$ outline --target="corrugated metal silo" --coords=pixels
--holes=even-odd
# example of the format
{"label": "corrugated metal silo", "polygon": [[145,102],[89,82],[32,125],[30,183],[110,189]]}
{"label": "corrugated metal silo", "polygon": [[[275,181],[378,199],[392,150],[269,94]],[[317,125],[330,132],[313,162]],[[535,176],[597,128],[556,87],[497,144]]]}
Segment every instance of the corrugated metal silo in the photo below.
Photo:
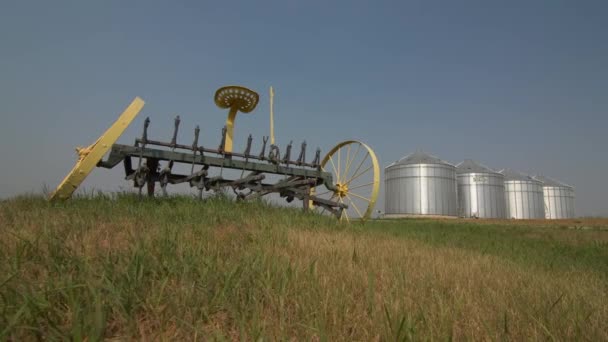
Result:
{"label": "corrugated metal silo", "polygon": [[534,178],[543,183],[543,188],[545,211],[545,218],[550,219],[566,219],[575,217],[574,196],[574,188],[571,186],[547,177],[541,176],[535,176]]}
{"label": "corrugated metal silo", "polygon": [[444,216],[457,216],[457,197],[456,174],[455,166],[438,158],[422,152],[416,152],[405,157],[385,168],[385,217],[394,217],[423,215]]}
{"label": "corrugated metal silo", "polygon": [[506,218],[505,190],[504,175],[480,164],[468,158],[456,166],[458,187],[458,210],[460,216],[469,218],[473,217],[478,218]]}
{"label": "corrugated metal silo", "polygon": [[521,219],[545,219],[545,209],[543,195],[543,187],[541,182],[521,173],[510,170],[504,170],[500,171],[505,177],[505,186],[506,212],[508,218]]}

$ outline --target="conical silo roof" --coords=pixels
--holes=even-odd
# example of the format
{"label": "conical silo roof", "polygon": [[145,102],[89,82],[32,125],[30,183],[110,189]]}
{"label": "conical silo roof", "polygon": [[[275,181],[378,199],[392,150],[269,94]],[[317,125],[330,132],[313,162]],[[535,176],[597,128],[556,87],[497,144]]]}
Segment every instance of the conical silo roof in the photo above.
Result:
{"label": "conical silo roof", "polygon": [[556,180],[549,177],[538,175],[537,175],[533,177],[533,178],[543,183],[543,185],[547,186],[558,187],[562,187],[573,188],[573,187],[569,185]]}
{"label": "conical silo roof", "polygon": [[460,163],[456,165],[457,171],[458,174],[473,173],[486,173],[497,174],[498,172],[486,166],[471,159],[466,159]]}
{"label": "conical silo roof", "polygon": [[388,166],[400,165],[404,165],[427,164],[435,164],[446,165],[454,167],[455,166],[435,156],[428,154],[424,152],[414,152],[404,157]]}
{"label": "conical silo roof", "polygon": [[505,176],[505,181],[519,180],[520,181],[530,181],[539,182],[541,181],[536,180],[530,176],[510,169],[504,169],[499,172]]}

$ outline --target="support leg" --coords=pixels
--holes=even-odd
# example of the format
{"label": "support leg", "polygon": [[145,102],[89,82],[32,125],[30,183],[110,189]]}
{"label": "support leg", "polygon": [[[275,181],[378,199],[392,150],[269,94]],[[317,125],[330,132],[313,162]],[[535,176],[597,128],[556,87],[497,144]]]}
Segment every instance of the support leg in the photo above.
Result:
{"label": "support leg", "polygon": [[158,167],[159,163],[158,159],[148,158],[146,162],[147,165],[149,170],[147,177],[146,184],[147,182],[147,191],[148,197],[154,197],[155,185],[156,181],[158,178]]}
{"label": "support leg", "polygon": [[303,210],[305,213],[309,211],[310,198],[308,194],[310,193],[310,186],[307,186],[303,189],[305,189],[305,195],[304,195],[302,200],[303,204]]}

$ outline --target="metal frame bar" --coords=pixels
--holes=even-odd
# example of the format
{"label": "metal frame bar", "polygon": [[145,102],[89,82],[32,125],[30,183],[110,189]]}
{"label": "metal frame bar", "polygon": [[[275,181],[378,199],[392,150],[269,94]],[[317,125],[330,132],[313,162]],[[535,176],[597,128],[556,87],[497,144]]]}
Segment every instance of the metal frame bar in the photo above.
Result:
{"label": "metal frame bar", "polygon": [[160,160],[202,165],[224,168],[276,174],[278,175],[295,176],[307,178],[314,178],[318,180],[314,187],[323,184],[330,190],[334,189],[332,177],[331,173],[315,169],[308,169],[300,167],[288,167],[277,164],[268,163],[268,164],[250,161],[235,160],[227,156],[223,158],[197,154],[196,157],[191,153],[178,152],[117,144],[113,144],[108,160],[99,162],[98,166],[111,169],[127,157],[150,158]]}

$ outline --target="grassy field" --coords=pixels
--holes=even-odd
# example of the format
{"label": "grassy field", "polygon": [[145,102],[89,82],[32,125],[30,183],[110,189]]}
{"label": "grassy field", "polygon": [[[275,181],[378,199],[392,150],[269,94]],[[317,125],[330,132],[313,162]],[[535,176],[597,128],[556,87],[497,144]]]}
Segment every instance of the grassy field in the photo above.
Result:
{"label": "grassy field", "polygon": [[184,197],[140,201],[130,196],[81,198],[53,205],[40,197],[24,197],[0,201],[0,340],[64,339],[227,340],[417,340],[421,339],[562,340],[608,340],[608,220],[529,223],[504,221],[422,220],[377,221],[347,226],[324,217],[303,214],[298,210],[273,207],[263,203],[233,203],[217,197],[201,202]]}

